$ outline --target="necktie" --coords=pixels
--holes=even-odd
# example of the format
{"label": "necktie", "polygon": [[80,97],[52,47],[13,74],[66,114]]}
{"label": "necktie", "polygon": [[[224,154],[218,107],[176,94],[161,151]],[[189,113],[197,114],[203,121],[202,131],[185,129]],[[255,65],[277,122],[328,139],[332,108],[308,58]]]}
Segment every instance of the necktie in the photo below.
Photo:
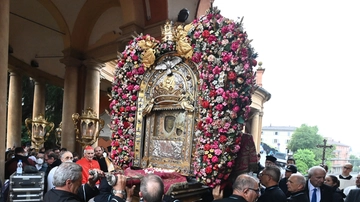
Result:
{"label": "necktie", "polygon": [[313,192],[311,202],[317,202],[317,193],[316,195],[317,189],[315,188],[314,187]]}

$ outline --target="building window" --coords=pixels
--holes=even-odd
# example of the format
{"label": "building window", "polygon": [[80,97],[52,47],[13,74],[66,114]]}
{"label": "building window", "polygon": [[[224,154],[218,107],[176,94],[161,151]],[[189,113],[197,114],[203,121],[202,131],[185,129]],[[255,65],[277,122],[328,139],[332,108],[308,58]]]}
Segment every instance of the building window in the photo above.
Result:
{"label": "building window", "polygon": [[288,134],[289,138],[291,135],[291,133],[289,131]]}
{"label": "building window", "polygon": [[287,145],[290,141],[291,140],[286,140]]}
{"label": "building window", "polygon": [[275,135],[278,135],[278,132],[275,132]]}
{"label": "building window", "polygon": [[279,140],[275,139],[274,138],[273,143],[278,143],[278,141]]}

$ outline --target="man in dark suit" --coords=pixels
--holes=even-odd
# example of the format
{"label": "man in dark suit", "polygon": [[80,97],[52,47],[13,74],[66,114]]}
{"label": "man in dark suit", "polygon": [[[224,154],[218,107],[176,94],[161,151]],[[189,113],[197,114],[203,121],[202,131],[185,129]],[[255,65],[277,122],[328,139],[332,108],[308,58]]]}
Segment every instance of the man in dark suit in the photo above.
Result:
{"label": "man in dark suit", "polygon": [[246,174],[242,174],[238,176],[233,184],[233,192],[231,196],[230,197],[217,200],[212,201],[214,202],[254,202],[258,197],[260,192],[259,187],[258,181],[254,178]]}
{"label": "man in dark suit", "polygon": [[347,197],[346,198],[345,202],[359,202],[360,200],[360,189],[354,189],[350,190],[350,191]]}
{"label": "man in dark suit", "polygon": [[286,196],[283,191],[279,188],[278,183],[280,178],[280,174],[281,174],[280,170],[277,166],[271,165],[273,166],[265,166],[265,168],[259,175],[260,183],[266,187],[266,188],[263,194],[259,197],[258,202],[286,202]]}
{"label": "man in dark suit", "polygon": [[333,194],[333,188],[324,184],[324,180],[326,175],[326,173],[325,169],[320,166],[314,166],[309,169],[308,174],[308,178],[309,178],[306,183],[306,186],[305,191],[308,197],[310,202],[333,202],[332,196]]}
{"label": "man in dark suit", "polygon": [[289,202],[309,202],[309,200],[306,194],[304,188],[305,190],[306,181],[305,177],[300,174],[296,173],[292,174],[291,174],[287,181],[287,185],[288,189],[287,189],[290,194],[290,195],[287,200]]}

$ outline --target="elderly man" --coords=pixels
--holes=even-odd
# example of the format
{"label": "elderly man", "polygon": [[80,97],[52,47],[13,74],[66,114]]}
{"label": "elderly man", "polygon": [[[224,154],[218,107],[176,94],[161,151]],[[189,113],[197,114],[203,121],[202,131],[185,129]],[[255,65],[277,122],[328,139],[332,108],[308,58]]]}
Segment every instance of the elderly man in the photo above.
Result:
{"label": "elderly man", "polygon": [[309,169],[308,174],[308,178],[309,178],[306,183],[305,191],[308,197],[310,202],[333,202],[333,191],[332,187],[330,187],[324,184],[326,173],[325,169],[320,166],[314,166]]}
{"label": "elderly man", "polygon": [[141,181],[140,185],[140,189],[139,196],[144,199],[142,200],[145,202],[161,202],[163,201],[164,193],[164,185],[161,178],[159,176],[151,174],[148,175],[146,175]]}
{"label": "elderly man", "polygon": [[360,200],[360,189],[353,189],[355,190],[350,190],[350,192],[346,198],[345,202],[359,202]]}
{"label": "elderly man", "polygon": [[355,185],[349,186],[344,189],[344,194],[347,195],[349,194],[350,190],[356,189],[360,189],[360,173],[359,173],[356,178]]}
{"label": "elderly man", "polygon": [[295,174],[291,174],[287,181],[287,189],[290,194],[289,198],[286,200],[289,202],[309,202],[309,200],[305,192],[306,180],[304,176],[300,174],[294,173]]}
{"label": "elderly man", "polygon": [[[86,146],[84,150],[84,157],[76,162],[78,164],[83,168],[82,173],[82,184],[85,184],[88,180],[89,176],[89,172],[90,170],[94,170],[98,172],[99,173],[103,173],[100,168],[98,161],[94,160],[93,161],[94,155],[94,149],[90,146]],[[98,180],[97,184],[101,183]]]}
{"label": "elderly man", "polygon": [[256,179],[246,174],[242,174],[237,177],[233,185],[233,192],[231,196],[227,198],[216,200],[213,201],[216,202],[228,202],[232,201],[245,202],[255,202],[258,197],[260,192],[259,185]]}
{"label": "elderly man", "polygon": [[280,189],[284,192],[287,197],[291,194],[289,192],[288,194],[287,182],[289,178],[292,174],[297,173],[297,167],[294,165],[290,164],[286,166],[285,171],[285,177],[280,180],[279,185]]}
{"label": "elderly man", "polygon": [[279,188],[278,184],[280,177],[280,169],[276,166],[265,166],[265,168],[259,175],[260,183],[266,187],[265,192],[259,197],[258,202],[286,202],[286,196],[283,191]]}
{"label": "elderly man", "polygon": [[[54,177],[54,182],[55,188],[46,193],[44,198],[44,202],[54,202],[52,201],[61,202],[83,202],[87,201],[91,198],[98,194],[99,192],[94,183],[92,182],[90,176],[89,182],[83,185],[82,184],[82,170],[81,166],[75,163],[65,162],[60,165],[56,171]],[[125,198],[126,177],[119,174],[116,185],[113,186],[113,192],[115,194],[111,196],[108,201],[115,202],[125,202],[124,196]],[[131,201],[131,198],[127,198],[127,200]]]}
{"label": "elderly man", "polygon": [[[47,179],[48,183],[47,184],[47,191],[48,191],[53,188],[55,187],[53,183],[54,175],[55,172],[58,168],[58,166],[56,166],[52,168],[49,173]],[[72,162],[73,158],[73,156],[71,152],[70,151],[66,151],[61,154],[60,159],[62,163],[67,162]]]}

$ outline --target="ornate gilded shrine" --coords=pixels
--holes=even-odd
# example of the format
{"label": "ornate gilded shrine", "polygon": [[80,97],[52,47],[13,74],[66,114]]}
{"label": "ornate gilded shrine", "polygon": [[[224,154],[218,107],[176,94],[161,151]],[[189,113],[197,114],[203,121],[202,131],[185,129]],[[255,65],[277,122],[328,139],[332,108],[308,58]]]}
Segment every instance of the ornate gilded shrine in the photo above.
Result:
{"label": "ornate gilded shrine", "polygon": [[179,171],[183,174],[191,174],[192,151],[194,151],[195,144],[193,135],[197,108],[197,101],[196,103],[198,84],[198,77],[195,65],[190,60],[183,59],[176,54],[171,53],[165,55],[158,59],[153,68],[145,73],[141,85],[138,100],[137,123],[136,130],[135,145],[134,166],[145,167],[150,166]]}
{"label": "ornate gilded shrine", "polygon": [[256,55],[242,26],[242,21],[235,22],[221,16],[217,9],[211,9],[208,14],[185,26],[181,24],[174,26],[168,21],[162,29],[162,41],[148,35],[140,35],[131,40],[120,56],[116,69],[112,91],[110,107],[112,138],[112,148],[111,157],[114,163],[125,169],[133,165],[145,169],[149,167],[158,168],[163,172],[176,171],[182,174],[195,176],[199,182],[213,187],[227,180],[233,170],[244,172],[249,171],[249,165],[241,165],[244,161],[256,164],[256,150],[242,152],[249,148],[255,148],[252,141],[247,141],[249,135],[244,135],[242,131],[251,111],[250,105],[254,82],[254,73],[252,68],[256,65]]}

